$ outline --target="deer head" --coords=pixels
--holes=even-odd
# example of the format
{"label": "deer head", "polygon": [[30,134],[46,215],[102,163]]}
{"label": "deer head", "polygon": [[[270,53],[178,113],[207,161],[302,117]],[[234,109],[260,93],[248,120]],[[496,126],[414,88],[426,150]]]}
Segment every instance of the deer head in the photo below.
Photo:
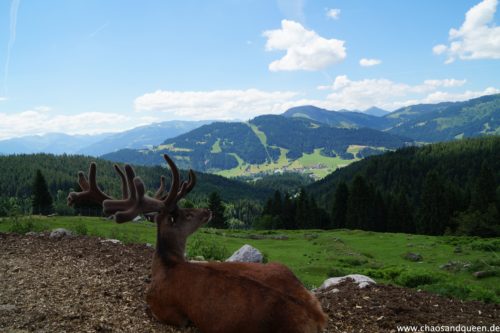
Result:
{"label": "deer head", "polygon": [[78,182],[83,191],[69,193],[67,200],[69,206],[80,202],[89,201],[102,205],[104,214],[108,216],[112,216],[117,223],[122,223],[130,221],[141,214],[154,220],[158,225],[157,244],[158,252],[163,255],[168,253],[168,260],[183,260],[184,257],[186,238],[211,219],[211,213],[208,209],[200,208],[180,208],[177,203],[193,189],[196,183],[196,174],[190,169],[188,175],[188,181],[181,182],[179,170],[171,158],[165,154],[164,158],[171,170],[172,178],[171,186],[169,191],[165,192],[165,177],[161,177],[160,186],[153,197],[146,195],[144,183],[140,177],[136,176],[133,168],[129,165],[125,165],[124,172],[118,165],[113,166],[121,178],[122,188],[122,199],[115,199],[101,190],[97,184],[96,177],[96,163],[91,163],[87,179],[81,170],[78,175]]}

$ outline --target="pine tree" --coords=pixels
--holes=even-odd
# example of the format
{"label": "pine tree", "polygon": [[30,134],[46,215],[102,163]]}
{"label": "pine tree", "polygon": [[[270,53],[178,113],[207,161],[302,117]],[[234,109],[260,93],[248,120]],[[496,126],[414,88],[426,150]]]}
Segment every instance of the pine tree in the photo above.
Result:
{"label": "pine tree", "polygon": [[387,207],[381,192],[376,190],[372,207],[373,207],[373,230],[380,232],[385,232],[387,228],[387,215],[388,217]]}
{"label": "pine tree", "polygon": [[420,233],[431,235],[443,235],[450,218],[448,204],[444,186],[441,178],[437,172],[431,171],[426,176],[423,185],[421,197],[421,203],[419,213],[419,222],[417,226],[419,234]]}
{"label": "pine tree", "polygon": [[219,228],[227,228],[227,225],[225,217],[225,209],[222,202],[220,195],[216,192],[212,192],[209,196],[209,208],[212,213],[212,218],[209,224],[210,227]]}
{"label": "pine tree", "polygon": [[35,178],[33,183],[32,192],[32,210],[33,214],[40,214],[45,215],[53,213],[53,205],[52,207],[53,200],[48,190],[47,183],[41,171],[39,169],[36,171]]}
{"label": "pine tree", "polygon": [[272,215],[276,215],[278,216],[282,214],[282,201],[281,192],[278,190],[276,190],[274,194],[274,199],[272,203],[272,209],[271,213]]}
{"label": "pine tree", "polygon": [[346,228],[346,217],[349,194],[348,188],[345,182],[342,182],[338,184],[335,192],[334,199],[331,216],[332,216],[332,228]]}
{"label": "pine tree", "polygon": [[363,176],[357,175],[351,186],[347,212],[346,213],[346,227],[352,229],[373,230],[373,209],[372,211],[373,203],[373,190],[366,182]]}
{"label": "pine tree", "polygon": [[387,231],[392,232],[397,232],[414,233],[416,232],[415,228],[414,219],[412,214],[412,210],[410,204],[406,195],[402,190],[391,200],[389,207],[387,227]]}
{"label": "pine tree", "polygon": [[489,165],[485,161],[482,165],[479,175],[473,188],[472,196],[471,201],[471,209],[483,211],[483,212],[487,210],[490,204],[495,203],[496,199],[496,186],[495,177]]}
{"label": "pine tree", "polygon": [[295,220],[296,206],[294,202],[290,197],[289,193],[285,193],[283,201],[283,211],[282,218],[283,228],[286,229],[296,229],[297,227],[295,223]]}
{"label": "pine tree", "polygon": [[295,217],[295,224],[298,229],[307,229],[310,225],[310,209],[307,195],[304,189],[302,188],[299,193],[295,201],[296,206]]}

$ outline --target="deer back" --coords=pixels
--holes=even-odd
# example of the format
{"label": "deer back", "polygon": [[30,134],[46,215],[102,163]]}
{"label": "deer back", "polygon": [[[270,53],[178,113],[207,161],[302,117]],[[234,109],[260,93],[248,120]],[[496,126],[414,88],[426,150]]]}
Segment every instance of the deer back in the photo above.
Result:
{"label": "deer back", "polygon": [[281,266],[260,264],[242,265],[231,263],[197,263],[181,262],[171,266],[158,265],[147,298],[153,313],[158,313],[157,318],[168,322],[170,318],[161,318],[162,309],[173,307],[190,319],[202,332],[317,332],[323,328],[326,322],[326,318],[317,299],[298,282],[291,272],[287,273],[292,278],[278,277],[283,271]]}

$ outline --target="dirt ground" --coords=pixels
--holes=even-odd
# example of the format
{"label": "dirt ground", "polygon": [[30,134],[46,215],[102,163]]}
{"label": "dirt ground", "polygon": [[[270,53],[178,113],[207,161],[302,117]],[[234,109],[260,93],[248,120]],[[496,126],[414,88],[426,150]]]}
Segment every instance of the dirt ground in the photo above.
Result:
{"label": "dirt ground", "polygon": [[[24,236],[0,233],[0,332],[199,332],[193,327],[181,330],[160,324],[148,316],[145,310],[144,293],[150,280],[150,266],[153,250],[145,245],[126,245],[109,243],[97,238],[83,237],[67,237],[60,239],[51,239],[46,235]],[[377,285],[361,289],[348,282],[336,287],[340,291],[333,293],[324,293],[317,295],[330,319],[326,332],[396,332],[396,325],[500,325],[500,305],[495,305],[448,299],[424,292],[392,286]]]}

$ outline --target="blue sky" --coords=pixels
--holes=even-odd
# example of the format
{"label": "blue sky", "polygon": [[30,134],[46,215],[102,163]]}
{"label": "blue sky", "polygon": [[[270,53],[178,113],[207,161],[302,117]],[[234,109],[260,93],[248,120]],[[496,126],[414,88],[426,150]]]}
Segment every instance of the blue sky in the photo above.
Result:
{"label": "blue sky", "polygon": [[291,106],[311,104],[330,109],[363,110],[374,105],[389,110],[415,103],[434,103],[447,100],[463,100],[500,91],[500,36],[498,0],[383,1],[353,0],[305,1],[266,0],[186,1],[51,0],[47,1],[6,0],[0,3],[0,139],[24,135],[57,132],[76,134],[118,131],[157,121],[211,119],[248,119],[260,114],[281,113]]}

